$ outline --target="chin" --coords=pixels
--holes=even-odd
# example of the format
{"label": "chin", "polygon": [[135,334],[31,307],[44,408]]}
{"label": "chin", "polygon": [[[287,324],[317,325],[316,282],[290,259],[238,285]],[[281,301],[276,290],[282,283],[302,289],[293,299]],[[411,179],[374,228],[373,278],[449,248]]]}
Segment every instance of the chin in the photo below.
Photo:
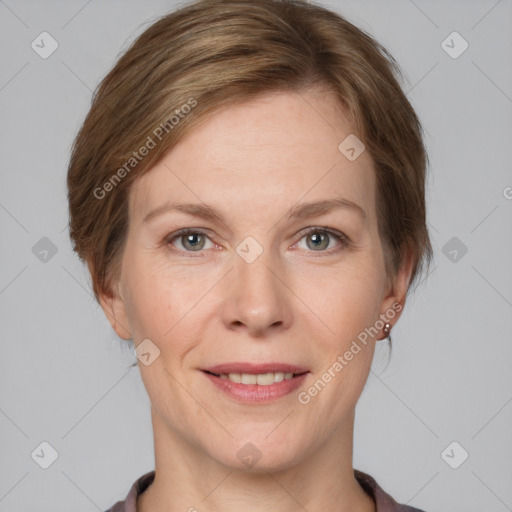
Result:
{"label": "chin", "polygon": [[216,447],[215,452],[210,455],[231,470],[241,472],[256,474],[260,473],[277,472],[289,469],[298,465],[300,461],[305,455],[302,450],[303,446],[299,446],[295,443],[291,444],[289,437],[282,439],[270,440],[267,432],[263,435],[259,436],[241,436],[234,440],[232,446],[226,447],[225,451],[219,452],[219,446]]}

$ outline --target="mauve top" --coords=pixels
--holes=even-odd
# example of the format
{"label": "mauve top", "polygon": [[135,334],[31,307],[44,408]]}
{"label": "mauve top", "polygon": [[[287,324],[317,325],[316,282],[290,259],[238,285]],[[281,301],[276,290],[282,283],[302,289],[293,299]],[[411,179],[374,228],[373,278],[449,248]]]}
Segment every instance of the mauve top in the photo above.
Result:
{"label": "mauve top", "polygon": [[[419,509],[397,503],[394,499],[383,490],[371,476],[358,470],[354,470],[354,474],[357,480],[365,491],[372,497],[376,505],[376,512],[425,512]],[[137,497],[144,492],[149,485],[153,482],[155,474],[154,470],[145,474],[134,482],[124,501],[119,501],[105,512],[137,512],[136,505]]]}

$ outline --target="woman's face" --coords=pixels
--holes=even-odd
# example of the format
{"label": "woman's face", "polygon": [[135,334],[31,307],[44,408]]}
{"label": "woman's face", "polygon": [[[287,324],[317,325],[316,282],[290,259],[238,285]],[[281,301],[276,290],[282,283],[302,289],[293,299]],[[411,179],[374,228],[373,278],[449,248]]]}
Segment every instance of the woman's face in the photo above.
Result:
{"label": "woman's face", "polygon": [[[309,90],[300,94],[276,93],[217,112],[185,137],[150,171],[132,186],[129,204],[130,221],[116,300],[101,305],[112,308],[119,323],[112,322],[119,336],[147,344],[138,366],[152,405],[154,426],[159,435],[179,442],[231,468],[251,467],[258,458],[255,470],[288,468],[324,451],[331,441],[351,433],[354,408],[368,376],[376,340],[382,338],[382,313],[394,324],[400,315],[392,306],[397,300],[403,303],[408,275],[406,271],[393,288],[386,278],[376,214],[376,185],[372,161],[368,153],[337,148],[351,132],[333,96],[325,91]],[[208,375],[206,369],[217,375],[231,372],[245,376]],[[177,234],[186,227],[191,233]]]}

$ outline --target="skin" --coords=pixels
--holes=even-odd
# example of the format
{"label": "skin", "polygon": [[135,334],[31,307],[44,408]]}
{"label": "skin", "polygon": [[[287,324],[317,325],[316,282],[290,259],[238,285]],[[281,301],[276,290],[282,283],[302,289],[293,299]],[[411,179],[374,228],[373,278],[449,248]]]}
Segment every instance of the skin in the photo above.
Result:
{"label": "skin", "polygon": [[[155,447],[156,476],[153,484],[138,498],[138,511],[179,511],[267,511],[328,510],[366,512],[375,511],[375,505],[354,477],[352,462],[354,410],[368,376],[377,340],[385,337],[381,330],[306,406],[297,401],[297,391],[272,403],[240,404],[212,385],[200,368],[233,361],[284,362],[307,367],[310,371],[299,391],[307,390],[350,346],[359,333],[376,322],[395,303],[404,304],[411,271],[409,255],[393,281],[386,276],[382,247],[377,228],[375,171],[368,151],[350,162],[337,147],[352,131],[330,91],[309,89],[300,93],[273,93],[217,112],[188,133],[159,163],[132,186],[129,199],[129,227],[115,299],[101,297],[101,304],[118,335],[137,344],[149,337],[161,353],[150,365],[138,364],[150,400]],[[355,209],[340,208],[305,219],[287,220],[285,214],[293,205],[341,197],[362,207],[366,217],[357,214]],[[224,222],[199,218],[173,210],[144,222],[145,215],[168,201],[207,203],[223,214]],[[247,263],[235,250],[248,235],[254,238],[264,251],[253,263]],[[261,452],[261,459],[252,467],[246,467],[236,454],[249,441]],[[324,227],[344,233],[350,240],[346,247],[333,235],[319,243],[320,232],[304,234],[305,227]],[[205,235],[192,240],[171,235],[183,227],[207,230]]]}

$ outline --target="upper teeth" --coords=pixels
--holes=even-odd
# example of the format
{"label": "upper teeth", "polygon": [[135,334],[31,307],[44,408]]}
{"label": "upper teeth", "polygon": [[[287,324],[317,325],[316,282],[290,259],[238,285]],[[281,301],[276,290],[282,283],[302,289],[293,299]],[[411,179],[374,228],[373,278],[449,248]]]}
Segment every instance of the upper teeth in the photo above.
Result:
{"label": "upper teeth", "polygon": [[293,378],[293,373],[275,372],[269,372],[271,373],[259,374],[232,373],[228,374],[220,374],[220,378],[224,379],[228,379],[234,383],[251,384],[266,385],[270,385],[276,382],[280,382],[285,379],[289,379]]}

